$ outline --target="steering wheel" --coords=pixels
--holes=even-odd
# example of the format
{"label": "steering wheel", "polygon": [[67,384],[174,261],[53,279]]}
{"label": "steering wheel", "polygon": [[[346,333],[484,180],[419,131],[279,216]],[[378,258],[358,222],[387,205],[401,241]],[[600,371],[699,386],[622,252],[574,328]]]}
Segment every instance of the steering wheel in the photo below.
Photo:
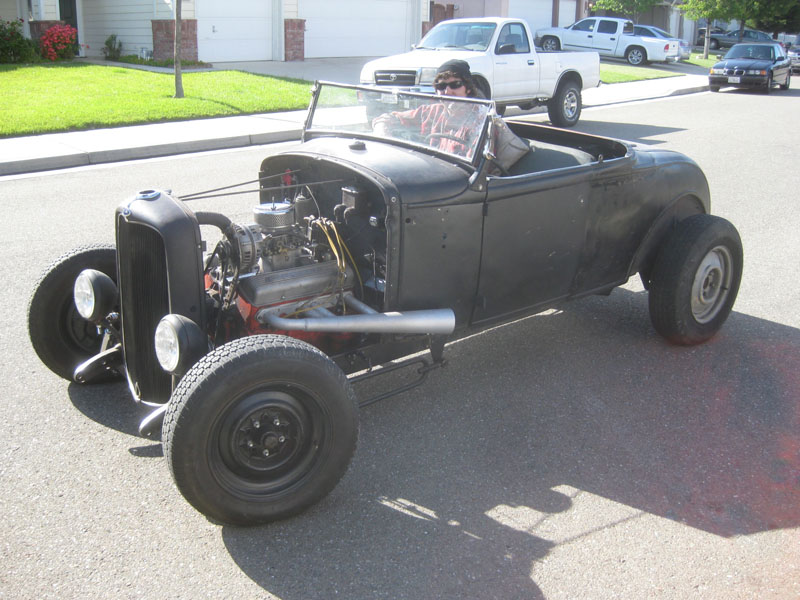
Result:
{"label": "steering wheel", "polygon": [[466,139],[449,134],[443,133],[430,133],[425,138],[425,142],[429,144],[432,140],[442,138],[451,140],[461,144],[468,147],[468,143]]}

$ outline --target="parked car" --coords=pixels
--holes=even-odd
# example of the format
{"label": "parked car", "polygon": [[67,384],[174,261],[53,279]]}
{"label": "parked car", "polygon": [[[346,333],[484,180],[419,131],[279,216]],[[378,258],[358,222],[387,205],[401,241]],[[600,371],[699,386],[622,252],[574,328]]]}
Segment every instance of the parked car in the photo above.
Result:
{"label": "parked car", "polygon": [[[697,29],[696,45],[703,46],[705,42],[705,38],[706,28],[702,27]],[[712,27],[709,35],[725,33],[725,30],[719,27]]]}
{"label": "parked car", "polygon": [[718,49],[724,47],[730,47],[737,43],[752,42],[773,42],[772,37],[768,33],[750,29],[744,29],[741,40],[739,38],[739,30],[738,29],[720,33],[714,33],[710,34],[709,49]]}
{"label": "parked car", "polygon": [[[638,272],[649,292],[650,317],[655,330],[673,344],[700,344],[716,334],[732,310],[742,274],[742,242],[733,224],[711,214],[708,181],[696,163],[679,153],[522,121],[508,121],[508,126],[527,146],[517,159],[498,169],[495,129],[502,126],[491,101],[319,82],[314,87],[301,144],[265,158],[259,169],[251,223],[234,223],[224,214],[193,209],[190,202],[238,185],[189,194],[146,189],[121,203],[115,214],[116,244],[81,247],[54,261],[36,285],[27,311],[31,344],[45,365],[61,377],[86,384],[117,375],[126,378],[135,401],[155,407],[139,428],[144,435],[160,429],[165,457],[178,490],[197,510],[220,522],[239,524],[263,523],[296,514],[325,496],[345,473],[355,449],[359,421],[353,384],[406,369],[416,378],[362,400],[362,406],[421,384],[443,360],[446,341],[586,296],[609,293]],[[369,98],[393,105],[396,111],[445,114],[466,130],[459,138],[443,130],[425,135],[412,123],[379,136],[365,110]]]}
{"label": "parked car", "polygon": [[722,87],[757,88],[769,93],[774,85],[779,85],[780,89],[785,90],[789,89],[792,71],[792,62],[786,55],[781,45],[775,42],[770,43],[747,43],[737,44],[730,48],[724,57],[709,70],[709,86],[711,91],[716,92]]}
{"label": "parked car", "polygon": [[679,38],[673,36],[664,30],[654,26],[646,25],[634,25],[634,35],[642,37],[650,37],[662,40],[675,41],[678,45],[680,60],[686,60],[690,58],[692,49],[692,45],[688,42]]}
{"label": "parked car", "polygon": [[675,62],[679,60],[679,48],[677,42],[649,37],[635,36],[633,22],[627,19],[607,17],[590,17],[581,20],[566,28],[554,27],[536,30],[537,43],[547,52],[566,50],[596,51],[602,56],[625,58],[631,65],[641,65],[650,62]]}
{"label": "parked car", "polygon": [[454,19],[440,22],[409,52],[376,59],[365,64],[360,75],[360,83],[404,88],[419,91],[433,91],[432,84],[437,68],[447,60],[458,59],[468,62],[474,80],[485,97],[495,100],[498,113],[503,114],[507,105],[516,105],[526,110],[541,105],[546,105],[551,122],[560,127],[574,126],[579,120],[582,104],[582,90],[599,85],[599,56],[582,53],[563,53],[556,56],[536,51],[533,42],[533,37],[527,24],[524,20],[492,17],[477,19]]}
{"label": "parked car", "polygon": [[790,46],[787,51],[787,55],[791,62],[793,72],[799,70],[800,70],[800,35],[798,35]]}

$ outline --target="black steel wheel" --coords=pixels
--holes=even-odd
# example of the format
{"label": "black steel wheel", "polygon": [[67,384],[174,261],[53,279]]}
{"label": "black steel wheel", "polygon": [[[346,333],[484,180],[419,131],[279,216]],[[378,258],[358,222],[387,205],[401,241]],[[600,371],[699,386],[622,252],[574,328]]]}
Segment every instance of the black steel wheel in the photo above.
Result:
{"label": "black steel wheel", "polygon": [[196,363],[183,378],[171,397],[165,416],[162,433],[165,454],[176,486],[189,503],[208,517],[225,523],[247,525],[269,522],[299,513],[328,494],[344,474],[355,450],[358,430],[358,413],[355,395],[345,375],[329,357],[306,343],[285,336],[259,335],[233,341],[218,348]]}
{"label": "black steel wheel", "polygon": [[657,332],[674,344],[689,345],[702,343],[716,334],[730,314],[737,295],[742,273],[743,255],[740,237],[734,226],[726,220],[715,216],[700,214],[681,221],[659,251],[650,276],[649,305],[651,320]]}
{"label": "black steel wheel", "polygon": [[73,297],[73,285],[79,273],[85,269],[96,269],[111,277],[116,283],[116,248],[112,245],[97,244],[80,247],[58,258],[48,267],[35,285],[28,307],[28,328],[31,344],[42,362],[53,372],[63,378],[72,381],[75,367],[101,351],[102,337],[95,325],[82,318],[75,307]]}
{"label": "black steel wheel", "polygon": [[552,124],[559,127],[571,127],[577,124],[580,117],[582,106],[581,90],[579,84],[573,79],[569,79],[560,84],[554,96],[547,104],[549,118]]}

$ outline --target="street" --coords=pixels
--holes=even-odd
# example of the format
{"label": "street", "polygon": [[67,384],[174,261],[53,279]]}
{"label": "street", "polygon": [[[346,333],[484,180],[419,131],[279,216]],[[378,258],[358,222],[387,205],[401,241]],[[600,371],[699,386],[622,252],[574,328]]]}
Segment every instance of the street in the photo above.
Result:
{"label": "street", "polygon": [[[433,373],[425,385],[361,410],[360,444],[348,473],[329,496],[298,517],[262,527],[240,528],[213,524],[187,504],[174,487],[159,443],[137,437],[136,428],[147,411],[134,404],[124,383],[82,386],[58,379],[36,359],[27,337],[27,303],[38,276],[51,261],[77,245],[113,241],[113,211],[120,202],[145,188],[171,189],[181,195],[254,179],[264,155],[288,147],[284,144],[0,178],[9,309],[0,316],[0,376],[5,414],[0,425],[0,507],[5,521],[0,549],[0,598],[279,598],[283,600],[376,599],[534,599],[621,598],[784,599],[800,597],[800,257],[796,148],[800,135],[797,113],[800,80],[789,91],[705,93],[585,110],[576,130],[685,153],[702,167],[710,183],[713,213],[733,221],[742,236],[745,264],[739,297],[721,333],[703,346],[669,347],[650,327],[646,295],[637,277],[607,297],[593,297],[452,343],[444,352],[449,365]],[[203,201],[191,208],[224,211],[236,221],[249,222],[252,197]],[[370,381],[355,388],[361,398],[376,394],[385,382]]]}

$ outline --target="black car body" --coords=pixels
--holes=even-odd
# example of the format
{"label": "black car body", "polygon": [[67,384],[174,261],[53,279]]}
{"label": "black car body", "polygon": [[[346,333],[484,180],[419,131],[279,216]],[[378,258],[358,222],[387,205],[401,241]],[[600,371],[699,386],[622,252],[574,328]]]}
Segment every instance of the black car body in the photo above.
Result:
{"label": "black car body", "polygon": [[722,33],[710,33],[709,47],[712,49],[717,49],[725,47],[730,47],[738,43],[765,42],[769,42],[773,41],[771,36],[767,33],[751,29],[744,29],[740,38],[740,32],[738,29],[729,31]]}
{"label": "black car body", "polygon": [[[29,307],[29,331],[34,348],[48,367],[61,376],[86,383],[124,373],[135,400],[155,407],[140,429],[150,434],[160,422],[165,455],[178,489],[199,511],[224,522],[247,524],[269,521],[297,513],[328,493],[346,470],[356,445],[358,406],[351,385],[364,379],[410,368],[414,379],[360,403],[364,405],[420,384],[443,360],[445,341],[486,326],[515,319],[590,294],[607,294],[638,272],[650,292],[650,314],[655,329],[674,344],[699,344],[717,333],[733,306],[741,275],[743,250],[734,226],[710,213],[709,185],[699,166],[681,153],[655,149],[638,150],[623,142],[520,121],[508,123],[526,146],[506,163],[504,145],[513,144],[490,101],[459,99],[365,87],[317,83],[300,145],[262,161],[252,224],[234,224],[223,214],[192,211],[189,201],[198,197],[148,189],[122,204],[116,211],[116,247],[94,246],[69,253],[54,263],[37,285]],[[446,110],[449,118],[469,125],[461,137],[442,131],[420,136],[412,126],[377,135],[366,110],[378,101],[404,114],[416,110]],[[219,242],[206,245],[200,226],[219,228]]]}
{"label": "black car body", "polygon": [[726,54],[721,61],[715,64],[709,71],[709,86],[712,91],[718,91],[722,87],[752,88],[762,90],[768,94],[776,84],[783,90],[789,89],[791,79],[792,63],[785,53],[781,45],[777,43],[746,43],[734,45]]}

